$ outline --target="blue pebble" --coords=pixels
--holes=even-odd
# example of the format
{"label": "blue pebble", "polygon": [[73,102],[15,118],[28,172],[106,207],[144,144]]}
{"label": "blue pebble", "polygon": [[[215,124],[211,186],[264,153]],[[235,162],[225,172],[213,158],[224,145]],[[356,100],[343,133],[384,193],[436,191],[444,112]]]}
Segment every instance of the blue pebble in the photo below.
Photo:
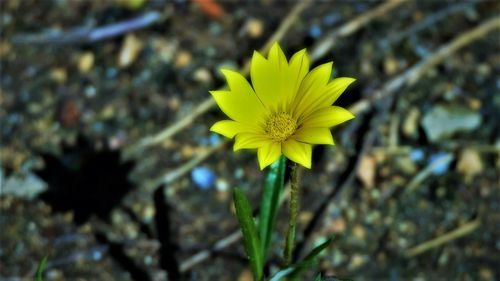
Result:
{"label": "blue pebble", "polygon": [[328,26],[334,25],[336,23],[340,20],[340,17],[334,14],[332,14],[325,16],[323,19],[323,23]]}
{"label": "blue pebble", "polygon": [[[449,162],[446,162],[435,167],[432,171],[433,174],[439,176],[445,174],[449,169]],[[444,152],[438,152],[438,153],[431,155],[428,161],[429,166],[430,165],[435,162],[440,160],[445,157],[448,157],[448,154]]]}
{"label": "blue pebble", "polygon": [[209,188],[212,187],[216,179],[216,177],[214,173],[208,168],[204,167],[198,167],[193,169],[191,173],[191,177],[194,182],[200,189],[204,190]]}
{"label": "blue pebble", "polygon": [[102,259],[102,252],[100,250],[96,250],[92,252],[92,258],[96,261],[98,261]]}
{"label": "blue pebble", "polygon": [[317,25],[315,24],[311,26],[309,30],[309,35],[313,38],[318,38],[320,37],[322,33],[321,28]]}
{"label": "blue pebble", "polygon": [[211,145],[215,146],[218,145],[221,141],[221,139],[219,135],[215,134],[211,134],[209,137],[209,141]]}
{"label": "blue pebble", "polygon": [[410,153],[410,158],[414,161],[419,162],[417,161],[422,161],[424,157],[424,152],[420,149],[412,149]]}

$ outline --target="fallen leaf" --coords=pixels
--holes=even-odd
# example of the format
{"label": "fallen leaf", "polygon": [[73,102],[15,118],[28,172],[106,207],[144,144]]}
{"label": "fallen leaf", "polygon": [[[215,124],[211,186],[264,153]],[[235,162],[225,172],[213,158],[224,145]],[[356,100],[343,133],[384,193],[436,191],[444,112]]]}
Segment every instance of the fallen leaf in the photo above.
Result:
{"label": "fallen leaf", "polygon": [[374,157],[370,156],[367,155],[362,158],[359,166],[357,171],[357,175],[363,184],[363,186],[368,188],[372,188],[374,185],[376,170],[376,161]]}
{"label": "fallen leaf", "polygon": [[198,5],[205,14],[209,16],[214,18],[218,18],[224,15],[224,11],[220,5],[214,0],[192,0],[194,3]]}
{"label": "fallen leaf", "polygon": [[457,171],[463,175],[466,180],[470,180],[479,173],[483,171],[483,164],[479,154],[476,150],[470,149],[464,149],[461,153],[458,160],[457,165]]}

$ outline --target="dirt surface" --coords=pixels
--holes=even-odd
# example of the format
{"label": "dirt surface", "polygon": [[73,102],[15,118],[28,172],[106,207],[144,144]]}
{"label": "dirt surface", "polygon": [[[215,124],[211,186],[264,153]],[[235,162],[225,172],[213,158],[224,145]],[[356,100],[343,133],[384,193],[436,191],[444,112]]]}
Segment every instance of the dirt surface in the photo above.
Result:
{"label": "dirt surface", "polygon": [[[268,0],[250,1],[192,0],[38,1],[9,0],[0,2],[0,116],[1,158],[0,280],[31,279],[41,258],[49,255],[45,280],[166,280],[248,280],[251,276],[240,241],[229,243],[227,238],[238,230],[231,201],[231,188],[238,186],[258,205],[263,175],[252,152],[233,153],[230,143],[209,132],[209,127],[224,116],[216,107],[204,111],[174,135],[149,146],[139,146],[140,142],[193,115],[209,96],[208,91],[224,86],[219,67],[241,69],[254,50],[261,48],[301,2]],[[500,249],[499,186],[500,38],[499,25],[456,50],[446,49],[436,63],[428,67],[414,80],[404,78],[409,69],[434,58],[442,47],[500,14],[498,1],[407,1],[375,16],[363,19],[386,2],[321,1],[306,5],[279,40],[288,56],[305,47],[315,55],[329,38],[336,39],[314,61],[313,66],[334,60],[335,76],[355,77],[357,81],[337,102],[344,107],[367,104],[354,121],[333,129],[336,147],[315,147],[312,169],[303,171],[298,256],[302,256],[333,233],[337,235],[334,244],[321,257],[317,272],[359,280],[499,280],[498,253]],[[283,236],[277,235],[266,271],[274,273],[280,264]],[[279,233],[285,233],[287,214],[283,207],[278,224]],[[208,252],[207,258],[194,263],[193,255]],[[122,22],[118,33],[104,27]],[[401,85],[390,84],[393,79],[408,79]],[[192,159],[202,160],[185,167]]]}

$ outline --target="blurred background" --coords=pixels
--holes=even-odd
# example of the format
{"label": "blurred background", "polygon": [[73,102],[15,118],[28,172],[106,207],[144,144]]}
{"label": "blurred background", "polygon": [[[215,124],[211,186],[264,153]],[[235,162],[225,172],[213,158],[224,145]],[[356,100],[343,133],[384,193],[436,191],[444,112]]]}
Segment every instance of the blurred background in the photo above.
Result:
{"label": "blurred background", "polygon": [[[208,91],[225,85],[218,69],[223,66],[246,72],[253,50],[266,50],[273,41],[279,41],[288,56],[307,47],[314,65],[334,60],[334,75],[358,78],[337,103],[355,113],[358,118],[333,130],[336,147],[315,147],[312,169],[303,172],[301,211],[296,256],[300,257],[334,233],[337,240],[321,257],[317,272],[360,280],[499,280],[500,220],[499,211],[500,125],[500,5],[498,1],[342,1],[132,0],[98,1],[70,0],[8,0],[0,2],[0,137],[0,183],[0,280],[31,280],[40,259],[49,256],[45,280],[166,280],[235,280],[251,280],[231,201],[231,189],[238,185],[258,206],[263,178],[253,152],[232,153],[231,142],[209,132],[209,127],[224,116],[214,105]],[[271,273],[279,266],[283,237],[278,235],[266,270]],[[281,236],[286,227],[287,208],[282,208],[277,226]]]}

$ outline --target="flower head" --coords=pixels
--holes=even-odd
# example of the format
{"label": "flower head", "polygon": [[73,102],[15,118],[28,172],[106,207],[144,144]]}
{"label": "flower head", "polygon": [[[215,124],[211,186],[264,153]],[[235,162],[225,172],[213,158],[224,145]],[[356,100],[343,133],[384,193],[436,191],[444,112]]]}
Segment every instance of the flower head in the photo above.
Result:
{"label": "flower head", "polygon": [[305,49],[296,52],[288,62],[278,43],[275,43],[270,50],[267,59],[255,50],[252,59],[250,72],[252,86],[242,75],[237,72],[225,69],[221,70],[227,81],[230,90],[214,91],[210,92],[220,108],[231,120],[225,120],[215,123],[210,130],[230,138],[235,137],[234,150],[247,149],[258,149],[258,161],[262,169],[274,162],[283,154],[289,159],[306,167],[311,168],[312,145],[319,144],[334,145],[330,128],[354,118],[353,114],[343,108],[332,105],[344,91],[355,79],[346,77],[336,78],[330,81],[332,69],[332,63],[325,63],[309,71],[310,60]]}

